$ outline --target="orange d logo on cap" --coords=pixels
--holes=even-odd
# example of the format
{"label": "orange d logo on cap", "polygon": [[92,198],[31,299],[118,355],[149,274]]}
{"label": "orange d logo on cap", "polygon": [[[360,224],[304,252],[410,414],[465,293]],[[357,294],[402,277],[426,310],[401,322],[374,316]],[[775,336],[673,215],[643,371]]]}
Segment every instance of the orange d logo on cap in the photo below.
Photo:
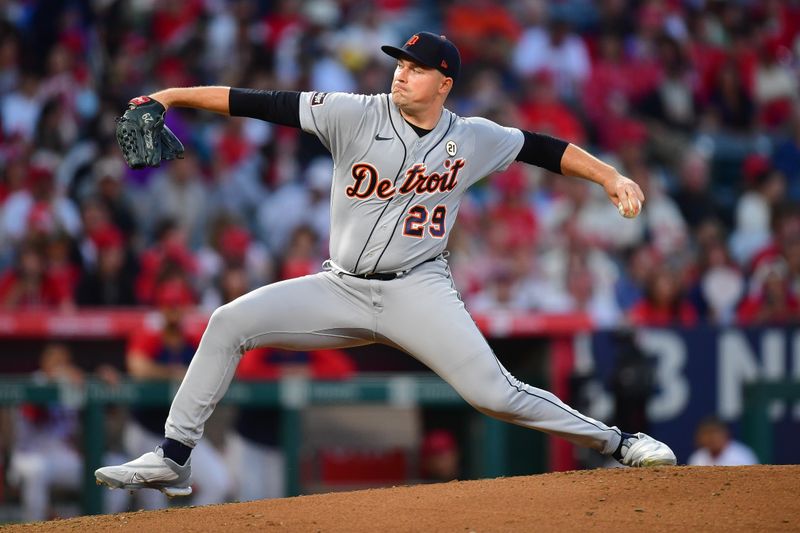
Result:
{"label": "orange d logo on cap", "polygon": [[415,44],[419,40],[419,36],[415,34],[406,42],[405,46],[411,46]]}

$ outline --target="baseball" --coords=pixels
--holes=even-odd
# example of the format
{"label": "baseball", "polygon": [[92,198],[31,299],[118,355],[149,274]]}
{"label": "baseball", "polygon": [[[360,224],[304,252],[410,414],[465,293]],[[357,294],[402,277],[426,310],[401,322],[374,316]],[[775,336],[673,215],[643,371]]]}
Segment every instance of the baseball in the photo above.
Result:
{"label": "baseball", "polygon": [[629,211],[625,209],[623,202],[618,203],[618,210],[621,216],[628,218],[635,218],[641,211],[641,206],[642,208],[641,202],[637,197],[636,201],[638,205],[637,209]]}

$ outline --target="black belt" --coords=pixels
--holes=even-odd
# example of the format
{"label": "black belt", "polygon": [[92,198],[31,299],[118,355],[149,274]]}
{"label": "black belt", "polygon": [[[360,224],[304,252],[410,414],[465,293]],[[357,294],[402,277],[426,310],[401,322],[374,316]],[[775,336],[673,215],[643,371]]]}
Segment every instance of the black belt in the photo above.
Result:
{"label": "black belt", "polygon": [[[354,274],[346,273],[347,275],[361,279],[372,280],[388,281],[393,280],[397,278],[402,274],[398,273],[385,273],[375,272],[377,273],[359,274]],[[432,257],[419,265],[436,260],[439,256]]]}
{"label": "black belt", "polygon": [[397,278],[399,274],[395,273],[369,273],[367,274],[347,274],[354,277],[362,279],[371,280],[377,280],[386,281],[393,280]]}

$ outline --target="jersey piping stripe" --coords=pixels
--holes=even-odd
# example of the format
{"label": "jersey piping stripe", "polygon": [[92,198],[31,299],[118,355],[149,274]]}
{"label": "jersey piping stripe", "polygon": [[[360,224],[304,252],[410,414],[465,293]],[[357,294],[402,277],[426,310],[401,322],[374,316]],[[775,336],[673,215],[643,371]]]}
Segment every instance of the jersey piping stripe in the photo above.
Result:
{"label": "jersey piping stripe", "polygon": [[[403,217],[407,211],[410,204],[416,196],[416,192],[414,192],[405,206],[400,216],[396,221],[392,232],[374,267],[373,272],[376,270],[379,263],[389,246],[397,230],[397,226],[399,222]],[[424,156],[422,162],[424,164],[429,154],[442,142],[449,132],[452,127],[453,123],[452,115],[450,115],[447,129],[442,136],[431,148]],[[392,123],[393,129],[395,125]],[[387,98],[387,105],[388,103],[388,96]],[[396,179],[395,181],[395,187],[396,185]]]}
{"label": "jersey piping stripe", "polygon": [[[398,139],[402,144],[404,153],[403,160],[394,180],[394,186],[396,187],[397,182],[405,167],[406,159],[408,151],[405,143],[396,128],[392,119],[391,110],[389,103],[389,96],[386,94],[387,113],[391,125]],[[361,259],[371,238],[381,219],[390,204],[391,198],[386,200],[384,207],[377,219],[366,240],[353,269],[354,273],[358,273],[358,267]],[[371,272],[375,273],[377,266],[377,261]],[[379,261],[383,254],[383,251],[377,260]]]}
{"label": "jersey piping stripe", "polygon": [[507,372],[503,372],[503,368],[496,355],[492,352],[494,358],[500,372],[506,380],[508,384],[519,392],[532,396],[547,402],[571,415],[576,418],[588,424],[589,424],[602,431],[610,431],[621,437],[622,435],[620,431],[612,428],[603,428],[570,410],[565,408],[549,399],[531,392],[512,383]]}
{"label": "jersey piping stripe", "polygon": [[449,117],[448,127],[442,137],[428,151],[423,158],[423,162],[424,164],[429,154],[442,142],[449,132],[452,127],[453,123],[452,113]]}

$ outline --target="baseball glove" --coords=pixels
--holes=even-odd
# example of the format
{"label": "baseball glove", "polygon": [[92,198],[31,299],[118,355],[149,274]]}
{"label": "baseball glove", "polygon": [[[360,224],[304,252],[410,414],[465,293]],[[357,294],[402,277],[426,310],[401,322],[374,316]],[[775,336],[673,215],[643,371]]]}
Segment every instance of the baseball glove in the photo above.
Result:
{"label": "baseball glove", "polygon": [[123,115],[116,119],[116,137],[126,162],[130,168],[139,169],[147,166],[154,167],[159,166],[162,160],[172,160],[178,158],[183,158],[184,148],[181,142],[164,123],[165,107],[160,103],[147,96],[140,96],[130,100],[127,109]]}

